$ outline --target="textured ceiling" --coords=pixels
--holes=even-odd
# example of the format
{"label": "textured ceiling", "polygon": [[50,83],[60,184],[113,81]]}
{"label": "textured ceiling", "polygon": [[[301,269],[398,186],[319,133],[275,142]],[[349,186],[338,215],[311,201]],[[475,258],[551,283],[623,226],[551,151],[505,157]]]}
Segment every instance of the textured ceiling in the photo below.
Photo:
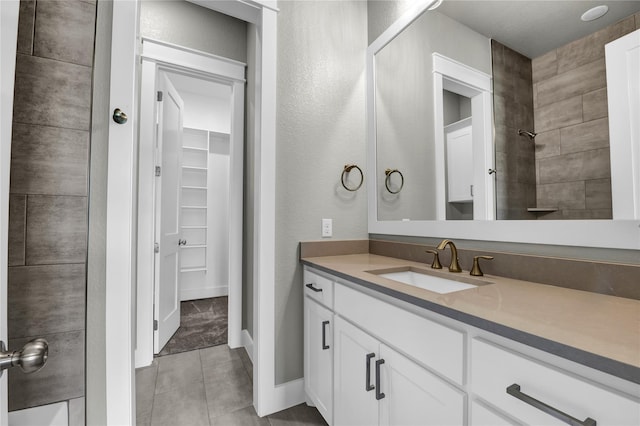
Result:
{"label": "textured ceiling", "polygon": [[[446,15],[490,38],[495,39],[530,58],[535,58],[556,48],[575,40],[640,11],[640,1],[584,1],[580,0],[566,1],[537,1],[523,0],[501,1],[471,0],[445,0],[437,11]],[[579,17],[587,10],[601,4],[609,6],[609,12],[601,18],[591,22],[584,23]]]}

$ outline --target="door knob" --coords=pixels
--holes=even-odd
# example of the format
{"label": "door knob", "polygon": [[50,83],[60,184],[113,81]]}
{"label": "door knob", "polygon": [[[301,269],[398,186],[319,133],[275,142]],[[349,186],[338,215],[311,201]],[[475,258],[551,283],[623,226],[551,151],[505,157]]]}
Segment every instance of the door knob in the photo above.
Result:
{"label": "door knob", "polygon": [[126,123],[128,119],[127,114],[122,111],[121,109],[117,108],[116,108],[113,113],[112,117],[115,122],[119,124],[124,124]]}
{"label": "door knob", "polygon": [[179,239],[178,244],[180,246],[185,246],[187,244],[187,240]]}
{"label": "door knob", "polygon": [[4,342],[0,341],[0,377],[4,370],[16,366],[20,366],[24,373],[32,373],[41,369],[45,364],[48,358],[48,344],[46,340],[41,338],[37,338],[25,344],[23,348],[19,351],[7,351]]}

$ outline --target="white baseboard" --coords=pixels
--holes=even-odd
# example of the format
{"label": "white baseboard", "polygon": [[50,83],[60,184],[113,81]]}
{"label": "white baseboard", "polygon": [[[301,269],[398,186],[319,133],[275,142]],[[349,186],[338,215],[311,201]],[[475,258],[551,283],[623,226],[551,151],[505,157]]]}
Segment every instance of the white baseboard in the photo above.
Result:
{"label": "white baseboard", "polygon": [[180,290],[180,300],[183,301],[194,300],[215,297],[228,296],[228,286],[224,286],[210,287],[183,289]]}
{"label": "white baseboard", "polygon": [[246,352],[252,363],[253,363],[253,340],[247,329],[243,329],[241,335],[242,341],[242,345],[245,349]]}

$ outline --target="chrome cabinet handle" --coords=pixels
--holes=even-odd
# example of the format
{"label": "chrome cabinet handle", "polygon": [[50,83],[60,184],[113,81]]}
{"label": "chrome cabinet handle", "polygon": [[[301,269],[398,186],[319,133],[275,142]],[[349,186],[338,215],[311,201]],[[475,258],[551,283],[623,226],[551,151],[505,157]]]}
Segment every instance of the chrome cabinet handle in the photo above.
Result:
{"label": "chrome cabinet handle", "polygon": [[331,322],[329,321],[323,321],[322,324],[322,349],[325,350],[330,348],[330,346],[326,344],[326,326]]}
{"label": "chrome cabinet handle", "polygon": [[374,387],[376,386],[371,385],[371,367],[370,362],[373,357],[375,357],[375,353],[370,353],[366,355],[366,381],[365,390],[368,392],[376,388]]}
{"label": "chrome cabinet handle", "polygon": [[41,369],[45,364],[48,358],[48,344],[46,340],[41,338],[37,338],[25,344],[23,348],[19,351],[7,351],[4,342],[0,341],[0,378],[4,370],[18,365],[24,373],[32,373]]}
{"label": "chrome cabinet handle", "polygon": [[315,292],[321,292],[324,291],[320,288],[318,288],[314,287],[313,283],[310,283],[305,285],[306,287],[314,291]]}
{"label": "chrome cabinet handle", "polygon": [[385,359],[380,359],[375,362],[376,371],[376,385],[375,383],[376,390],[376,400],[380,400],[386,397],[385,393],[380,392],[381,387],[380,384],[380,366],[385,363]]}
{"label": "chrome cabinet handle", "polygon": [[512,384],[506,388],[506,392],[510,395],[544,412],[572,426],[596,426],[596,422],[594,419],[588,418],[583,421],[577,419],[557,409],[526,394],[521,392],[521,387],[517,384]]}

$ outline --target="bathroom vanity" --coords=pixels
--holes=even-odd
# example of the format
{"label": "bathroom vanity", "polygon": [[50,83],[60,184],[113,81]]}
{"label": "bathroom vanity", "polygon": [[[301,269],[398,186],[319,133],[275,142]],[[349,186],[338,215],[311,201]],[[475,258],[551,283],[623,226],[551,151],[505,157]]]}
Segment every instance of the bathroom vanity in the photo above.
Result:
{"label": "bathroom vanity", "polygon": [[[640,425],[640,341],[638,337],[640,301],[597,294],[495,276],[469,277],[468,272],[454,273],[432,270],[425,264],[371,254],[348,255],[304,258],[304,331],[305,389],[309,404],[315,405],[330,425],[359,424],[482,425],[535,424]],[[468,289],[430,290],[383,277],[388,271],[409,271],[429,277],[472,285]]]}

